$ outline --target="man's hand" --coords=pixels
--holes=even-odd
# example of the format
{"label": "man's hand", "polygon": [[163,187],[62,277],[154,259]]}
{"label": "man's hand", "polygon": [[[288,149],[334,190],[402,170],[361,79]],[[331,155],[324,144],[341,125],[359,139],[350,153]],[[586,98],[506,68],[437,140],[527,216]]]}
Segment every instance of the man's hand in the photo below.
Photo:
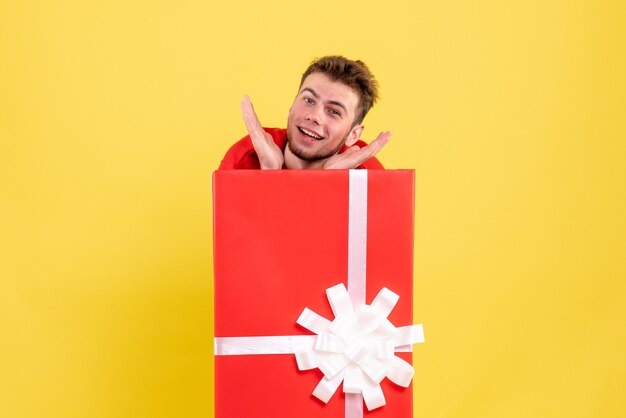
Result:
{"label": "man's hand", "polygon": [[377,138],[368,145],[362,148],[357,145],[351,146],[342,153],[334,155],[325,161],[322,167],[324,169],[352,169],[357,167],[377,154],[389,140],[391,136],[391,132],[383,132],[379,134]]}
{"label": "man's hand", "polygon": [[252,104],[250,98],[246,95],[241,103],[242,116],[260,163],[260,169],[281,169],[284,162],[284,158],[282,150],[275,143],[271,135],[264,130],[255,112]]}

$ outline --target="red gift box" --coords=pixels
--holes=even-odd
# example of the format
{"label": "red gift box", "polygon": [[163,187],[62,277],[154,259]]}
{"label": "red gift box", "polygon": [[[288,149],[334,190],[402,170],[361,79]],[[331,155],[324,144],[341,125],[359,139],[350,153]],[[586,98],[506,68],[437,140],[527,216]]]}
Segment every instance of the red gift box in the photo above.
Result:
{"label": "red gift box", "polygon": [[[215,172],[213,177],[214,233],[215,341],[225,337],[304,336],[313,334],[295,322],[306,307],[332,321],[334,317],[325,290],[341,282],[351,289],[348,280],[349,215],[351,210],[350,193],[351,172],[342,170],[312,171],[306,170],[278,171],[236,170]],[[311,395],[324,374],[318,369],[302,371],[298,369],[294,354],[215,355],[215,418],[267,417],[342,418],[346,416],[345,395],[340,388],[326,404]],[[366,271],[365,302],[369,304],[384,286],[399,295],[400,299],[387,319],[396,326],[412,324],[413,227],[414,207],[414,170],[388,170],[357,173],[366,177],[366,239],[364,243]],[[380,383],[387,405],[370,411],[365,410],[362,415],[383,418],[412,417],[412,389],[398,386],[385,379]],[[411,352],[395,354],[410,363]]]}

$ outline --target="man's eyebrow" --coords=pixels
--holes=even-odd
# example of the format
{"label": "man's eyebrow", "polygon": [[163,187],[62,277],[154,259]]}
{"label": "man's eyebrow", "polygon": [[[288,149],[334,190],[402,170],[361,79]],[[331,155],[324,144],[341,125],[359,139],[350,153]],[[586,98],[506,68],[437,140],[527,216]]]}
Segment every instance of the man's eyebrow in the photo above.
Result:
{"label": "man's eyebrow", "polygon": [[[347,113],[347,109],[345,105],[342,103],[338,101],[331,100],[327,103],[333,104],[343,109],[345,113]],[[319,96],[312,88],[306,87],[302,89],[301,93],[307,91],[311,93],[316,99],[319,99]]]}
{"label": "man's eyebrow", "polygon": [[312,88],[306,87],[302,89],[301,93],[307,91],[311,93],[315,98],[319,98],[319,96]]}

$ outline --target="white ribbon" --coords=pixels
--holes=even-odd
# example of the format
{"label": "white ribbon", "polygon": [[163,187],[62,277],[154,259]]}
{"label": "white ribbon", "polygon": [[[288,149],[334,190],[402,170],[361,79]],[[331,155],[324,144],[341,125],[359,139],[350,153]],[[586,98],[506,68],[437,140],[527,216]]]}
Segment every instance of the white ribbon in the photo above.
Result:
{"label": "white ribbon", "polygon": [[367,244],[367,207],[368,193],[367,195],[368,183],[367,170],[350,170],[349,179],[349,209],[348,232],[348,291],[354,307],[366,303],[366,266]]}
{"label": "white ribbon", "polygon": [[272,336],[250,337],[227,337],[215,338],[214,355],[245,355],[268,354],[290,354],[314,348],[316,337],[311,335],[289,335],[287,336]]}
{"label": "white ribbon", "polygon": [[415,371],[409,363],[394,355],[394,350],[398,347],[424,342],[424,338],[422,324],[396,328],[387,318],[400,297],[385,287],[380,291],[371,305],[361,304],[354,309],[347,290],[342,283],[327,289],[327,294],[335,319],[331,322],[306,308],[296,322],[318,335],[314,347],[295,353],[297,363],[300,370],[319,368],[325,375],[313,392],[314,396],[327,403],[343,381],[343,393],[361,394],[369,411],[385,405],[385,399],[379,383],[386,377],[396,384],[405,387],[409,385]]}
{"label": "white ribbon", "polygon": [[366,281],[367,205],[367,170],[350,170],[348,254],[348,290],[342,283],[327,289],[327,294],[335,319],[331,322],[306,307],[296,322],[317,335],[270,336],[254,337],[215,337],[215,355],[288,354],[295,354],[299,370],[319,368],[325,375],[314,390],[313,395],[327,403],[343,381],[343,391],[346,395],[345,418],[363,418],[363,399],[369,411],[385,405],[385,399],[379,383],[386,377],[396,384],[405,387],[409,385],[414,373],[413,367],[393,353],[412,351],[411,344],[424,342],[423,325],[414,325],[396,328],[387,318],[400,297],[384,287],[369,306],[365,304]]}

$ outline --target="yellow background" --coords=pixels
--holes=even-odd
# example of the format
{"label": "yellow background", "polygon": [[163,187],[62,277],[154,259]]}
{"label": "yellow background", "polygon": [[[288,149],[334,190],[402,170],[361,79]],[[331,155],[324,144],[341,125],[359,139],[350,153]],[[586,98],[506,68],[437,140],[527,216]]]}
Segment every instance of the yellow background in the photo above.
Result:
{"label": "yellow background", "polygon": [[238,111],[241,97],[249,93],[265,126],[283,126],[301,74],[313,57],[334,53],[365,60],[380,80],[382,99],[366,119],[365,140],[388,128],[395,135],[379,157],[388,168],[416,168],[415,320],[425,325],[427,343],[416,347],[415,417],[623,417],[626,413],[626,51],[626,8],[622,1],[489,1],[399,2],[315,1],[306,3],[225,1],[32,1],[0,1],[0,416],[10,418],[208,417],[212,415],[212,312],[211,175],[229,145],[246,133]]}

